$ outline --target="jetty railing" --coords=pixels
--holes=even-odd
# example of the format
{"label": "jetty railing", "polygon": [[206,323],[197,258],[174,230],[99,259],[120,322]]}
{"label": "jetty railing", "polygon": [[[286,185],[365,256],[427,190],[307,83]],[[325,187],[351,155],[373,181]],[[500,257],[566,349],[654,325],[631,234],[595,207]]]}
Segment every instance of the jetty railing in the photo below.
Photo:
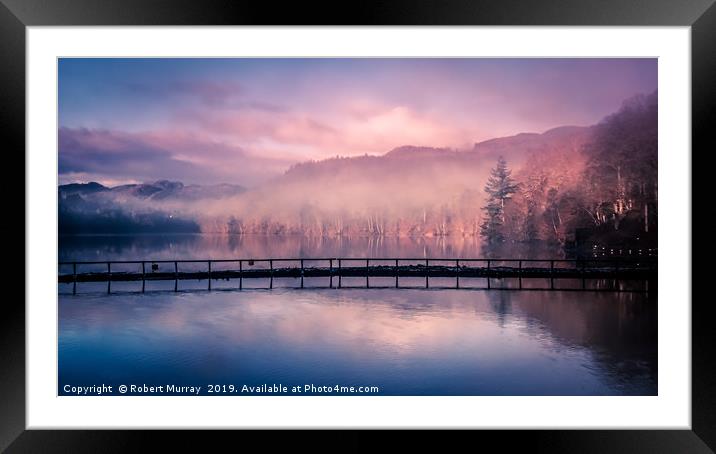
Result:
{"label": "jetty railing", "polygon": [[[337,281],[336,288],[343,288],[343,278],[363,278],[365,283],[360,287],[371,288],[370,278],[393,278],[395,288],[407,288],[400,285],[400,277],[424,279],[424,288],[430,288],[430,278],[452,278],[456,284],[448,288],[461,288],[461,279],[486,278],[486,289],[492,289],[491,279],[518,278],[518,289],[523,289],[523,279],[536,278],[549,279],[549,287],[544,290],[555,290],[555,279],[581,279],[581,290],[587,290],[586,280],[593,279],[636,280],[648,281],[656,279],[657,263],[655,257],[641,258],[514,259],[494,258],[464,258],[456,259],[434,258],[315,258],[219,259],[157,260],[73,261],[59,261],[60,268],[71,267],[71,272],[58,273],[58,283],[73,283],[73,294],[79,282],[107,282],[107,293],[111,292],[111,283],[121,281],[142,281],[142,293],[148,281],[174,281],[174,291],[178,290],[178,281],[183,280],[207,280],[207,289],[212,290],[212,280],[238,280],[238,289],[243,289],[244,279],[269,278],[269,288],[273,288],[275,278],[300,278],[300,288],[304,288],[304,278],[329,277],[329,288],[334,288],[334,277]],[[142,270],[133,271],[119,270],[118,265],[137,265]],[[202,265],[201,269],[182,270],[179,265]],[[89,266],[100,267],[107,271],[81,271]],[[217,269],[217,265],[236,264],[231,268]],[[307,263],[322,263],[322,266],[306,266]]]}

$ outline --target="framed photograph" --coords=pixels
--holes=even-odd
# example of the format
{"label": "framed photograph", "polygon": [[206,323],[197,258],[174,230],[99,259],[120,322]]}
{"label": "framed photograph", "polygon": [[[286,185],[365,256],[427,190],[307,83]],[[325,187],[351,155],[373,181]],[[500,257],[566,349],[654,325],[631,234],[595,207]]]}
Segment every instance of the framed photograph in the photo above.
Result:
{"label": "framed photograph", "polygon": [[[25,306],[12,299],[4,323],[2,448],[11,451],[122,450],[142,443],[136,429],[481,429],[481,435],[503,440],[503,430],[521,431],[510,443],[548,444],[551,451],[712,452],[714,444],[714,377],[705,299],[692,304],[692,150],[706,139],[713,117],[716,9],[710,0],[685,4],[575,1],[568,4],[462,1],[359,6],[351,14],[319,15],[306,5],[280,10],[221,1],[206,5],[183,2],[44,2],[2,0],[2,128],[9,154],[24,149]],[[9,210],[21,212],[18,190],[10,192]],[[17,263],[7,263],[7,277],[17,275]]]}

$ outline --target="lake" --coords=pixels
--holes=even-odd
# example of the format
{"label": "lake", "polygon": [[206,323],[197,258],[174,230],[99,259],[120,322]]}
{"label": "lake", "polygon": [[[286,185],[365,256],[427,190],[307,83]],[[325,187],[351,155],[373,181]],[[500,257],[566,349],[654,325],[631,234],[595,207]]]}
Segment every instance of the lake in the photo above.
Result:
{"label": "lake", "polygon": [[[148,292],[139,294],[136,283],[113,286],[113,293],[107,296],[105,283],[86,283],[76,296],[59,286],[59,395],[70,394],[81,386],[111,385],[115,395],[119,385],[174,386],[188,394],[215,395],[291,394],[348,395],[657,395],[657,303],[653,294],[625,292],[526,291],[421,289],[295,288],[294,278],[280,281],[273,290],[256,288],[232,289],[232,281],[205,291],[206,282],[173,291],[173,282],[155,282]],[[421,247],[432,253],[454,258],[456,244],[441,247],[439,241],[371,243],[366,239],[350,244],[296,238],[275,240],[199,236],[79,237],[60,239],[59,260],[212,258],[278,256],[344,255],[377,257],[386,255],[415,256]],[[141,386],[134,394],[177,395],[177,391],[143,393]],[[365,387],[366,393],[349,392],[350,387]],[[255,287],[266,285],[258,278]],[[460,253],[471,254],[464,246]]]}

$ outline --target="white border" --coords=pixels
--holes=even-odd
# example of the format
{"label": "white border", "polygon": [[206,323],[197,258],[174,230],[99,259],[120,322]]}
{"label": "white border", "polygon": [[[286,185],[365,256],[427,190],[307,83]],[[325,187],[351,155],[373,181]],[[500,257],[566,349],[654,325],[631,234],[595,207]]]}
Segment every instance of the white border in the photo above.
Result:
{"label": "white border", "polygon": [[[26,245],[27,385],[27,428],[140,428],[319,427],[366,427],[605,428],[691,428],[690,319],[691,314],[690,257],[690,27],[449,27],[355,27],[351,28],[225,27],[27,27],[27,241]],[[667,214],[660,218],[659,343],[659,395],[655,397],[205,397],[56,397],[57,292],[56,281],[56,216],[57,58],[61,56],[484,56],[659,57],[659,159],[660,211]]]}

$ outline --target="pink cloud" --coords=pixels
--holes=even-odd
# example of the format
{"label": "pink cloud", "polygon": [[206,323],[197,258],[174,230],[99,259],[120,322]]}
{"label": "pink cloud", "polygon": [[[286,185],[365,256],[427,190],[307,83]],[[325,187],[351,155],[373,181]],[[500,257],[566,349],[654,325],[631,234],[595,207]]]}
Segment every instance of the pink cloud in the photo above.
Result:
{"label": "pink cloud", "polygon": [[341,106],[328,106],[319,113],[310,114],[306,112],[287,110],[277,112],[255,109],[227,110],[216,110],[209,112],[185,111],[175,117],[180,128],[186,128],[236,144],[258,155],[264,155],[272,150],[295,148],[294,159],[301,160],[307,157],[318,158],[337,155],[383,154],[393,148],[408,144],[441,147],[447,146],[458,147],[471,143],[475,132],[436,114],[419,112],[407,106],[393,106],[356,100],[344,111]]}

